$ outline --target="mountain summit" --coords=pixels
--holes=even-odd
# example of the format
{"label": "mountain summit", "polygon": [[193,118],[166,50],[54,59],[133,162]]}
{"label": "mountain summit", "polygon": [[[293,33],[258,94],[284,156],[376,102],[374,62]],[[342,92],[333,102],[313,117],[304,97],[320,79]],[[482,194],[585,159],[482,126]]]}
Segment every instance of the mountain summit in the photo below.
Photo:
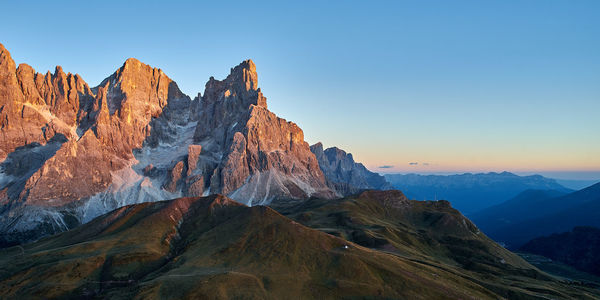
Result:
{"label": "mountain summit", "polygon": [[347,153],[343,150],[336,147],[331,147],[324,150],[321,141],[309,147],[315,155],[319,163],[321,169],[327,178],[330,186],[339,192],[346,195],[357,193],[361,190],[373,189],[384,190],[394,189],[392,185],[386,181],[384,177],[376,173],[370,172],[363,164],[355,162],[351,153]]}
{"label": "mountain summit", "polygon": [[0,44],[0,204],[0,245],[26,241],[71,228],[106,212],[125,205],[188,196],[197,196],[220,193],[247,205],[267,204],[274,200],[302,200],[310,197],[337,198],[347,192],[332,186],[304,138],[303,131],[295,124],[280,118],[268,110],[266,99],[258,86],[258,76],[254,62],[247,60],[236,66],[224,80],[209,79],[202,94],[192,100],[180,91],[176,83],[160,70],[131,58],[97,86],[92,88],[77,74],[65,73],[60,66],[52,73],[40,74],[24,63],[16,67],[8,51]]}
{"label": "mountain summit", "polygon": [[271,200],[280,198],[303,199],[312,196],[331,198],[337,196],[326,184],[325,177],[319,168],[317,160],[304,140],[303,132],[297,125],[280,118],[268,110],[266,100],[258,86],[256,68],[252,60],[246,60],[232,70],[225,80],[221,81],[211,78],[206,85],[204,97],[195,99],[199,107],[198,122],[194,134],[194,143],[200,144],[208,155],[199,157],[208,193],[222,193],[246,204],[268,204]]}

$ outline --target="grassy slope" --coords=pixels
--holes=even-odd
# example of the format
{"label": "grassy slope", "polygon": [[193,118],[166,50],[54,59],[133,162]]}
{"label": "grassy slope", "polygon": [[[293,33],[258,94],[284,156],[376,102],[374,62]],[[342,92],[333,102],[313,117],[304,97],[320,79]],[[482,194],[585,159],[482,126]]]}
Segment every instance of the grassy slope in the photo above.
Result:
{"label": "grassy slope", "polygon": [[[580,287],[563,283],[537,269],[516,255],[495,243],[476,228],[471,222],[450,206],[447,201],[409,201],[398,191],[381,192],[377,191],[369,191],[357,196],[331,201],[315,199],[294,205],[282,205],[276,208],[285,215],[306,225],[336,235],[367,247],[389,252],[414,261],[442,268],[452,273],[477,283],[504,297],[510,298],[547,297],[582,298]],[[598,293],[584,288],[585,292]]]}
{"label": "grassy slope", "polygon": [[520,256],[539,269],[569,281],[577,281],[591,287],[600,288],[600,277],[595,275],[578,270],[570,266],[543,256],[524,252],[515,252]]}
{"label": "grassy slope", "polygon": [[233,297],[266,298],[298,297],[303,298],[327,298],[373,296],[400,298],[494,298],[492,293],[478,285],[438,268],[424,265],[392,255],[362,247],[299,224],[266,207],[245,207],[223,197],[195,198],[180,199],[169,202],[148,203],[122,208],[76,229],[26,246],[6,249],[0,255],[0,294],[5,298],[26,297],[72,298],[78,296],[121,298],[229,298]]}
{"label": "grassy slope", "polygon": [[[490,242],[469,222],[443,202],[406,202],[393,192],[379,194],[371,192],[357,198],[329,202],[312,200],[294,208],[280,208],[298,221],[290,220],[269,207],[246,207],[224,197],[189,198],[153,203],[147,203],[121,208],[73,230],[25,246],[5,249],[0,252],[0,298],[71,298],[83,296],[94,298],[167,298],[257,298],[382,298],[439,299],[531,298],[543,297],[566,298],[592,298],[591,289],[567,286],[539,272],[519,258]],[[507,268],[501,268],[487,261],[505,259]],[[470,249],[477,249],[477,253],[493,253],[468,259]],[[314,226],[341,236],[337,237],[299,224]],[[358,241],[367,247],[347,241],[343,237]],[[481,241],[487,249],[478,244],[466,240]],[[465,228],[457,231],[456,224],[461,224]]]}

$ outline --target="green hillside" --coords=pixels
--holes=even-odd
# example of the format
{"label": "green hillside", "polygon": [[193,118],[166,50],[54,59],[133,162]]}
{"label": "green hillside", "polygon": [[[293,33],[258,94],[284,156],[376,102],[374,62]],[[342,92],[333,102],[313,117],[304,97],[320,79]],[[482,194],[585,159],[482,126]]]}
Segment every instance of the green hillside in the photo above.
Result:
{"label": "green hillside", "polygon": [[[25,246],[5,249],[0,252],[0,298],[61,298],[166,299],[229,298],[252,299],[310,298],[329,299],[349,298],[458,299],[495,299],[503,297],[512,299],[561,298],[598,298],[598,291],[578,286],[570,286],[540,272],[516,256],[498,246],[478,232],[476,228],[445,202],[407,202],[399,192],[366,192],[359,196],[341,200],[311,200],[299,206],[290,205],[278,208],[293,220],[268,207],[246,207],[223,196],[188,198],[127,206],[102,216],[80,227]],[[501,259],[506,262],[490,262]],[[317,227],[312,229],[301,224]]]}

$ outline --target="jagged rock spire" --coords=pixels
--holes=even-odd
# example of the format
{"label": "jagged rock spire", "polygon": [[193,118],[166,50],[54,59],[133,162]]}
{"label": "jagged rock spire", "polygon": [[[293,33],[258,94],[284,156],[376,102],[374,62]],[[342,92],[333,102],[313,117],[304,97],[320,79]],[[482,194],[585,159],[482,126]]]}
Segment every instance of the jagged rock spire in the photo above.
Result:
{"label": "jagged rock spire", "polygon": [[258,90],[258,78],[256,70],[256,66],[252,60],[249,59],[244,61],[237,66],[231,69],[230,75],[227,78],[231,80],[236,83],[243,83],[246,90]]}

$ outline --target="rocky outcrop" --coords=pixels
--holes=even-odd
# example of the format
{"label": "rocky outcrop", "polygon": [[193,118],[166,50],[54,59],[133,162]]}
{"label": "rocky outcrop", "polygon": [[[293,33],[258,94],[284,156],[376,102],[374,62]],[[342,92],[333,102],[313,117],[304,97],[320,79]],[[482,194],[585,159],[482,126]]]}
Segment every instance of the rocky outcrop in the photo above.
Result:
{"label": "rocky outcrop", "polygon": [[318,162],[305,141],[302,130],[295,124],[280,118],[268,110],[266,100],[257,84],[256,66],[250,59],[232,69],[227,79],[220,81],[211,78],[207,84],[203,98],[197,98],[199,105],[198,125],[194,134],[194,142],[202,145],[203,149],[200,160],[210,193],[222,193],[248,205],[267,204],[274,199],[303,199],[313,196],[330,198],[337,196],[326,184],[325,178],[318,166]]}
{"label": "rocky outcrop", "polygon": [[[189,120],[189,107],[191,102],[160,69],[152,68],[134,59],[127,60],[122,67],[95,88],[90,88],[79,75],[64,72],[58,65],[53,73],[40,74],[24,63],[17,67],[6,49],[0,44],[0,202],[3,206],[0,210],[0,230],[5,238],[12,235],[34,237],[66,229],[82,221],[85,215],[92,217],[130,200],[121,201],[119,196],[111,197],[112,203],[97,201],[99,195],[114,193],[115,183],[130,184],[119,175],[135,163],[134,149],[141,149],[147,144],[171,140],[170,131]],[[104,207],[89,211],[89,206]],[[142,197],[136,201],[153,200]]]}
{"label": "rocky outcrop", "polygon": [[355,162],[352,155],[336,147],[327,148],[324,151],[322,143],[319,142],[309,147],[315,155],[320,167],[328,181],[328,184],[341,195],[347,195],[354,194],[362,190],[367,190],[371,189],[378,190],[390,190],[394,188],[386,181],[384,177],[376,173],[370,172],[363,164]]}
{"label": "rocky outcrop", "polygon": [[36,72],[29,65],[21,64],[17,69],[8,51],[0,43],[0,161],[4,161],[10,153],[23,146],[44,145],[53,138],[56,134],[60,134],[70,139],[78,137],[77,128],[78,119],[81,104],[92,101],[93,95],[90,89],[79,75],[65,74],[61,67],[56,67],[54,74],[48,72],[44,75]]}
{"label": "rocky outcrop", "polygon": [[135,59],[128,59],[119,70],[91,89],[80,76],[65,72],[59,67],[52,73],[41,74],[24,64],[17,67],[6,49],[0,45],[0,204],[0,244],[32,239],[86,222],[99,215],[124,205],[182,197],[221,193],[247,205],[267,204],[278,199],[299,200],[311,197],[333,198],[339,195],[328,184],[316,158],[305,141],[302,130],[295,124],[279,118],[267,109],[266,99],[259,88],[256,67],[249,59],[233,69],[223,81],[210,78],[203,94],[192,100],[178,89],[177,85],[159,69],[148,66]]}

